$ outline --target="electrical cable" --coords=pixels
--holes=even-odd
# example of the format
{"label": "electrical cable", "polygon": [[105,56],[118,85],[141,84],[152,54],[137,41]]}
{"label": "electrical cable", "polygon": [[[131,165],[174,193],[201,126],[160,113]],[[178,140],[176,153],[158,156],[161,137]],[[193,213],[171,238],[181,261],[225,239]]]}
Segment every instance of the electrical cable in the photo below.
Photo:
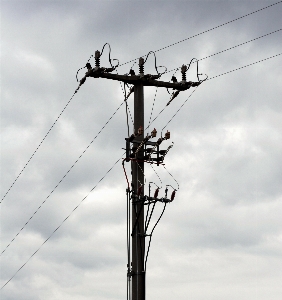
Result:
{"label": "electrical cable", "polygon": [[[265,37],[278,32],[282,30],[282,29],[278,29],[276,30],[271,32],[258,37],[252,39],[247,41],[231,47],[220,51],[213,54],[207,56],[196,60],[201,61],[217,55],[228,51],[236,48],[247,44],[249,43]],[[180,69],[179,67],[177,68],[172,69],[166,72],[169,73],[173,71],[175,71],[175,72]]]}
{"label": "electrical cable", "polygon": [[150,127],[150,123],[152,116],[153,111],[155,102],[158,89],[158,87],[156,87],[156,89],[153,102],[150,116],[149,121],[149,123],[147,127],[145,128],[149,128]]}
{"label": "electrical cable", "polygon": [[168,173],[173,179],[176,183],[178,187],[179,188],[174,190],[179,190],[180,187],[178,182],[177,181],[173,176],[166,168],[164,165],[163,166]]}
{"label": "electrical cable", "polygon": [[[157,68],[156,61],[156,55],[154,51],[149,51],[149,52],[146,57],[144,61],[144,65],[145,64],[150,54],[154,54],[155,62],[155,69],[158,75],[160,76],[167,72],[167,69],[165,66],[158,66]],[[160,73],[158,72],[158,68],[159,68],[162,67],[166,69],[166,71],[162,72],[164,73]]]}
{"label": "electrical cable", "polygon": [[153,228],[151,232],[149,242],[147,251],[146,255],[145,264],[145,270],[146,272],[146,268],[148,256],[150,248],[151,243],[152,235],[157,225],[162,217],[164,212],[166,208],[167,202],[166,204],[165,202],[164,207],[161,214]]}
{"label": "electrical cable", "polygon": [[41,141],[22,169],[11,185],[2,198],[0,202],[0,204],[2,203],[4,199],[8,194],[13,187],[16,182],[23,172],[39,149],[51,131],[63,113],[72,100],[74,96],[78,91],[80,87],[80,85],[75,91],[71,98],[68,101],[61,112],[60,113],[50,128]]}
{"label": "electrical cable", "polygon": [[65,178],[76,164],[89,148],[102,131],[108,124],[118,111],[124,103],[124,100],[115,111],[105,124],[92,140],[73,164],[72,165],[61,179],[49,194],[45,199],[35,211],[22,227],[10,242],[4,249],[1,253],[0,256],[2,255],[17,237],[21,232],[27,225],[35,215],[41,208],[60,184]]}
{"label": "electrical cable", "polygon": [[53,235],[67,220],[72,214],[83,202],[98,185],[108,174],[122,158],[125,153],[125,151],[122,155],[113,165],[105,174],[97,183],[89,192],[80,202],[68,215],[60,224],[49,236],[41,245],[28,259],[13,275],[1,288],[0,290],[4,288],[16,275],[31,259],[42,247]]}
{"label": "electrical cable", "polygon": [[[263,59],[260,60],[253,63],[248,64],[244,66],[231,70],[218,75],[212,77],[208,79],[204,79],[207,80],[211,80],[221,76],[226,75],[228,74],[242,69],[256,64],[262,62],[279,56],[282,55],[282,53],[281,53],[274,55],[270,57]],[[172,117],[162,129],[162,132],[177,114],[189,99],[196,90],[197,90],[198,86],[197,86],[189,96],[183,103],[180,107]]]}
{"label": "electrical cable", "polygon": [[244,68],[251,66],[264,61],[277,57],[281,55],[282,55],[282,53],[280,53],[260,60],[243,66],[223,73],[212,77],[206,80],[211,80],[224,75],[231,73]]}
{"label": "electrical cable", "polygon": [[176,112],[167,123],[162,129],[161,132],[163,131],[172,120],[177,114],[189,99],[197,89],[199,86],[196,86],[196,87],[189,96],[180,107]]}
{"label": "electrical cable", "polygon": [[[188,40],[214,30],[229,24],[244,18],[259,12],[274,6],[281,3],[282,1],[277,1],[279,2],[274,3],[260,9],[256,10],[252,12],[224,23],[216,26],[207,30],[203,31],[199,33],[184,39],[169,45],[154,51],[154,52],[158,52],[176,45]],[[135,58],[125,63],[118,65],[121,66],[137,60],[140,58]]]}

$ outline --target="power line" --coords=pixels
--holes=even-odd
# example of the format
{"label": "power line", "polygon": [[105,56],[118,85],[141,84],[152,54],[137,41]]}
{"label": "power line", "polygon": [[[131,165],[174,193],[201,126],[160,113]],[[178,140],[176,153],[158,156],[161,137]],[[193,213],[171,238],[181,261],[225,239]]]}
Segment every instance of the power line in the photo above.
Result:
{"label": "power line", "polygon": [[0,256],[1,256],[14,241],[21,232],[27,225],[35,215],[41,208],[53,193],[60,184],[65,178],[72,169],[80,159],[85,153],[91,145],[114,116],[124,103],[124,100],[115,111],[105,124],[92,140],[73,164],[72,165],[61,179],[49,194],[41,204],[35,211],[27,221],[18,232],[14,237],[4,249],[1,253]]}
{"label": "power line", "polygon": [[16,275],[31,259],[42,247],[53,235],[63,224],[72,214],[82,203],[90,194],[98,185],[107,175],[121,159],[122,157],[125,153],[122,154],[122,155],[113,165],[98,182],[89,192],[80,202],[71,212],[61,223],[49,236],[40,246],[28,259],[13,275],[1,288],[2,290]]}
{"label": "power line", "polygon": [[0,204],[2,203],[4,199],[8,194],[14,185],[25,169],[34,156],[45,140],[63,113],[72,100],[74,96],[77,92],[79,90],[79,86],[75,91],[74,93],[65,106],[56,119],[37,147],[20,172],[11,185],[7,191],[2,198]]}
{"label": "power line", "polygon": [[[271,32],[258,37],[252,39],[242,43],[236,45],[226,49],[219,51],[215,53],[202,58],[198,59],[198,61],[204,60],[217,55],[228,51],[244,45],[262,38],[278,32],[282,30],[282,29],[278,29],[276,30]],[[166,73],[179,70],[179,66],[178,68],[175,68],[168,71]],[[193,63],[195,62],[197,61],[193,61]]]}
{"label": "power line", "polygon": [[[254,14],[264,10],[281,3],[282,1],[278,1],[278,2],[272,4],[257,10],[242,16],[214,27],[210,29],[206,30],[194,35],[179,41],[164,47],[154,51],[154,52],[158,52],[163,50],[181,43],[188,40],[206,33],[214,30],[218,28],[222,27],[226,25]],[[125,63],[118,65],[121,66],[137,60],[138,58],[134,59],[133,59]],[[143,58],[145,56],[144,54]]]}
{"label": "power line", "polygon": [[262,62],[279,56],[282,55],[282,53],[280,53],[275,55],[274,55],[270,57],[263,59],[260,60],[253,63],[251,63],[247,65],[234,69],[230,71],[225,72],[221,74],[214,76],[206,80],[211,80],[216,78],[233,72],[239,70],[256,64]]}

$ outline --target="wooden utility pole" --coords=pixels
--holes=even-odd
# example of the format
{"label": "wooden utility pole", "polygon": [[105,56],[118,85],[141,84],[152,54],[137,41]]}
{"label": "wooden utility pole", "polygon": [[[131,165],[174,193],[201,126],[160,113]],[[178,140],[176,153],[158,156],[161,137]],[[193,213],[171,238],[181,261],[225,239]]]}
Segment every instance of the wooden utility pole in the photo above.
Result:
{"label": "wooden utility pole", "polygon": [[[123,82],[134,85],[134,131],[131,141],[135,149],[140,148],[136,151],[133,159],[126,158],[131,162],[132,170],[131,196],[132,206],[132,231],[131,235],[132,239],[131,246],[131,266],[127,266],[130,270],[127,275],[131,278],[131,300],[145,300],[145,286],[146,274],[144,258],[145,258],[145,239],[146,235],[144,229],[144,201],[140,200],[144,195],[143,186],[144,188],[144,145],[148,144],[158,146],[158,142],[145,142],[144,133],[144,86],[151,86],[171,88],[175,91],[167,105],[182,91],[189,89],[191,87],[198,86],[201,82],[186,82],[186,75],[187,67],[183,65],[181,69],[182,77],[182,81],[178,82],[175,77],[172,78],[173,82],[166,82],[157,80],[161,75],[144,74],[144,60],[141,56],[139,60],[139,75],[136,75],[132,69],[129,75],[124,75],[112,74],[111,72],[115,70],[115,67],[107,68],[100,67],[100,51],[95,51],[95,68],[91,67],[90,63],[85,64],[88,70],[85,75],[80,81],[80,85],[84,83],[87,77],[104,78]],[[127,149],[130,149],[128,137],[127,142]],[[159,154],[155,161],[159,164]]]}

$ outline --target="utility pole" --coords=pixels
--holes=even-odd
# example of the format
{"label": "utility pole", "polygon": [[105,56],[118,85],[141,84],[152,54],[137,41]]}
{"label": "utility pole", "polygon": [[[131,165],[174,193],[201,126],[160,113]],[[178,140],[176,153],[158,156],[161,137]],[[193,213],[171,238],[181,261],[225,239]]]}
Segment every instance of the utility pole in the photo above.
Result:
{"label": "utility pole", "polygon": [[[162,202],[172,202],[167,198],[157,199],[157,196],[152,197],[144,196],[144,162],[149,160],[151,164],[154,162],[158,165],[163,161],[164,155],[160,156],[159,146],[162,141],[170,137],[170,133],[164,137],[159,138],[157,142],[150,142],[148,138],[155,137],[152,131],[151,136],[144,137],[144,86],[152,86],[170,88],[174,90],[170,100],[167,105],[182,91],[198,86],[203,81],[193,82],[186,82],[186,74],[187,68],[184,64],[181,69],[182,77],[182,81],[178,82],[173,75],[172,82],[166,82],[157,80],[161,75],[144,74],[144,58],[139,58],[139,75],[136,75],[132,69],[128,75],[112,74],[116,67],[106,68],[100,66],[100,51],[95,51],[95,68],[91,67],[90,63],[86,64],[87,71],[85,75],[80,81],[80,86],[84,83],[87,77],[104,78],[123,82],[134,86],[134,132],[130,137],[126,138],[126,161],[131,162],[131,171],[132,175],[131,190],[132,212],[131,255],[131,265],[128,266],[128,272],[127,276],[131,278],[131,300],[145,300],[145,283],[146,279],[145,260],[145,240],[146,234],[144,220],[144,209],[145,201]],[[151,158],[152,153],[146,156],[147,145],[153,146],[153,149],[158,149],[153,152],[157,154],[157,158]],[[134,146],[131,148],[130,143]]]}

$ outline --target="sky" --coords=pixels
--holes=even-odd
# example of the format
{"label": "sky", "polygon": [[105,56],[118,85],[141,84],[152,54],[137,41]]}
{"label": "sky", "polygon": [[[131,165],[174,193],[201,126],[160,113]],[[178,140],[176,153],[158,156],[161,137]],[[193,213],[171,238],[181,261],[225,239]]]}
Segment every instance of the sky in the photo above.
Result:
{"label": "sky", "polygon": [[[145,87],[145,125],[154,120],[147,131],[157,128],[158,136],[167,130],[171,131],[171,139],[163,143],[164,148],[174,143],[165,160],[165,167],[145,165],[146,184],[143,191],[148,194],[149,181],[160,187],[160,195],[164,195],[165,186],[170,185],[179,189],[173,202],[169,203],[161,220],[154,231],[147,264],[146,299],[211,300],[280,300],[282,296],[282,155],[281,48],[282,2],[268,1],[49,1],[2,1],[1,6],[1,251],[1,300],[46,300],[66,299],[71,300],[113,300],[126,299],[126,192],[127,184],[122,165],[128,128],[122,86],[117,82],[99,78],[88,78],[75,95],[78,85],[76,73],[97,50],[101,51],[105,42],[111,45],[111,58],[119,60],[118,74],[127,74],[132,67],[138,74],[138,67],[135,59],[155,50],[157,66],[166,66],[168,71],[189,63],[193,57],[199,59],[199,72],[210,77],[198,87],[182,92],[160,113],[171,97],[164,88]],[[145,65],[145,73],[156,74],[153,55],[149,55]],[[196,63],[192,63],[187,73],[187,80],[197,81]],[[161,80],[170,81],[173,74],[181,81],[180,70],[163,74]],[[107,45],[101,58],[101,66],[110,67]],[[152,225],[156,221],[163,207],[159,204],[153,216]],[[131,115],[133,111],[133,95],[127,100]],[[78,79],[83,78],[86,69],[78,72]],[[129,131],[133,132],[132,120],[129,115]],[[125,163],[126,170],[130,175],[130,165]]]}

